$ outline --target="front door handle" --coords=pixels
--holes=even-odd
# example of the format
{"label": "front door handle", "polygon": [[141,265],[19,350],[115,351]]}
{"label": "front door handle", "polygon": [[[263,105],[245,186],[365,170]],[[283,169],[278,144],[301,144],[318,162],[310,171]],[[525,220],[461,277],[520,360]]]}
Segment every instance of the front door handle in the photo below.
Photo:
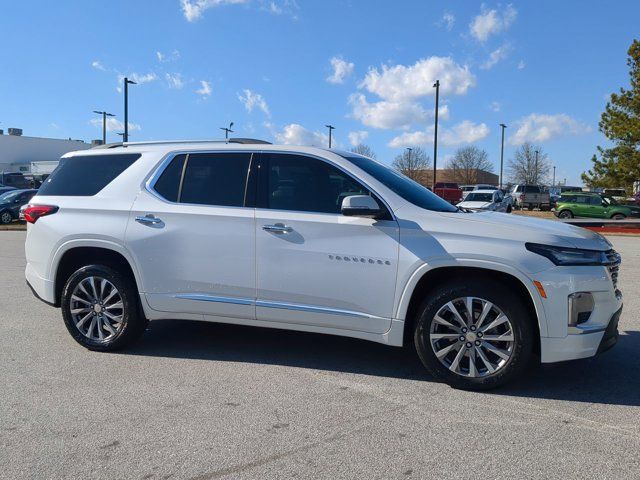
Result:
{"label": "front door handle", "polygon": [[293,229],[292,228],[281,223],[275,223],[277,224],[269,225],[264,225],[263,224],[262,229],[268,232],[275,233],[289,233],[293,231]]}
{"label": "front door handle", "polygon": [[144,216],[139,216],[135,217],[135,221],[144,225],[156,225],[162,223],[162,219],[158,218],[151,214],[148,214]]}

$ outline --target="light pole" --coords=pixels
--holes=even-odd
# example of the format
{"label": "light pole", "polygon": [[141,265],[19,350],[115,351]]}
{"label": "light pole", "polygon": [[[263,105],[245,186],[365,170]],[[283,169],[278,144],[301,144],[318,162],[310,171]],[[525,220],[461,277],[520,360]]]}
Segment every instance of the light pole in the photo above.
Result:
{"label": "light pole", "polygon": [[434,154],[433,177],[433,183],[432,187],[435,192],[436,177],[437,165],[437,148],[438,126],[438,120],[439,98],[439,93],[440,83],[437,79],[434,85],[432,86],[436,88],[435,111],[435,118],[434,141]]}
{"label": "light pole", "polygon": [[124,127],[123,142],[128,142],[128,84],[136,84],[136,82],[125,77],[124,80]]}
{"label": "light pole", "polygon": [[501,141],[501,146],[500,167],[499,188],[502,189],[503,183],[503,168],[504,148],[504,144],[505,128],[508,127],[504,124],[500,124],[501,130],[502,130]]}
{"label": "light pole", "polygon": [[225,131],[225,140],[228,140],[228,137],[229,133],[234,133],[234,131],[232,129],[234,122],[230,122],[229,127],[220,127],[221,130]]}
{"label": "light pole", "polygon": [[332,130],[336,129],[335,128],[335,127],[329,124],[326,124],[325,127],[327,127],[329,130],[329,148],[333,147],[332,146]]}
{"label": "light pole", "polygon": [[535,172],[534,183],[537,184],[538,182],[538,162],[539,150],[535,150]]}
{"label": "light pole", "polygon": [[102,115],[102,127],[103,133],[102,140],[103,144],[106,144],[106,118],[107,116],[111,117],[115,117],[115,115],[107,112],[105,111],[93,111],[94,113]]}
{"label": "light pole", "polygon": [[553,176],[552,187],[555,187],[556,168],[555,164],[553,167]]}

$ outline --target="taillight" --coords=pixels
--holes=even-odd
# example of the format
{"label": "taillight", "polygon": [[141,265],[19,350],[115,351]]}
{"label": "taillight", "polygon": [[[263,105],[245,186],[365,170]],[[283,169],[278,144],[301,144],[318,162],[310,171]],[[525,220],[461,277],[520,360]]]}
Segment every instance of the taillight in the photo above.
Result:
{"label": "taillight", "polygon": [[53,214],[58,211],[59,207],[55,206],[47,205],[28,205],[23,212],[25,220],[30,223],[34,223],[41,217]]}

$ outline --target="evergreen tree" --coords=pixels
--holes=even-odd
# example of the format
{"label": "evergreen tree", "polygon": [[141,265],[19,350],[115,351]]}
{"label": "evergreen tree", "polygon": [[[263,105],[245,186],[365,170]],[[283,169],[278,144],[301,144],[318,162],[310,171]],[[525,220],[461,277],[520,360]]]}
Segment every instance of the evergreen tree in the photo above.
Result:
{"label": "evergreen tree", "polygon": [[608,148],[598,147],[599,156],[593,155],[592,160],[593,166],[589,171],[582,174],[582,179],[589,187],[624,187],[630,193],[633,187],[634,182],[640,181],[640,41],[634,40],[628,51],[628,59],[627,64],[630,70],[630,89],[621,88],[619,93],[613,93],[602,115],[599,125],[600,130],[612,143],[614,147]]}

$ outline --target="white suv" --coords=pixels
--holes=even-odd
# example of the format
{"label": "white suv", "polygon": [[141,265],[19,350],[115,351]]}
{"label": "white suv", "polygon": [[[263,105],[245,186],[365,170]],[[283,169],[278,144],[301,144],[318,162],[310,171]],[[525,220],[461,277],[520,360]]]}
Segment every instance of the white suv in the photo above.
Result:
{"label": "white suv", "polygon": [[75,340],[91,350],[111,351],[126,346],[142,334],[149,319],[202,320],[349,336],[396,346],[413,345],[429,373],[458,388],[481,389],[497,386],[520,374],[534,353],[547,363],[593,356],[615,344],[623,297],[616,287],[620,258],[605,238],[587,230],[558,222],[491,213],[465,213],[436,196],[427,189],[370,158],[347,152],[307,147],[278,146],[245,139],[222,142],[129,143],[67,154],[23,213],[29,223],[26,244],[26,280],[39,298],[61,309],[66,326]]}

